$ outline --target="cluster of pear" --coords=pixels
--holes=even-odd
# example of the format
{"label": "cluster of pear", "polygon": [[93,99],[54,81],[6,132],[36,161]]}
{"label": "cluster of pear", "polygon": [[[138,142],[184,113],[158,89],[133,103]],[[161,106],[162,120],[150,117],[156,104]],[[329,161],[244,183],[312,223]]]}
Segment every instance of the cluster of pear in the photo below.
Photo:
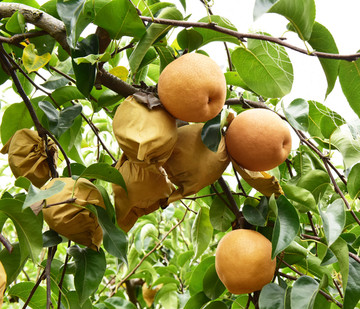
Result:
{"label": "cluster of pear", "polygon": [[[160,75],[158,86],[159,97],[166,110],[178,119],[191,122],[202,122],[212,119],[222,110],[226,97],[226,81],[220,67],[210,58],[200,54],[186,54],[169,64]],[[242,112],[229,123],[225,135],[225,142],[226,152],[234,163],[250,171],[266,171],[276,167],[285,161],[291,150],[291,135],[287,125],[278,115],[269,109],[251,109]],[[258,231],[240,229],[229,232],[222,238],[217,246],[215,264],[217,273],[220,279],[230,292],[236,294],[250,293],[258,290],[271,281],[274,275],[277,260],[271,259],[272,243]],[[188,141],[184,141],[182,150],[183,154],[191,150],[192,146]],[[209,169],[216,169],[217,165],[210,165]]]}

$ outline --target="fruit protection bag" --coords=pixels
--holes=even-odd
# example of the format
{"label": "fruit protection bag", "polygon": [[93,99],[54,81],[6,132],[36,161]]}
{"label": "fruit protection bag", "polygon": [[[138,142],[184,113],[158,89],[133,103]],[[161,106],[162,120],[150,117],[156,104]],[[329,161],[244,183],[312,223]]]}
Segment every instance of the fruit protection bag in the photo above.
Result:
{"label": "fruit protection bag", "polygon": [[3,297],[6,286],[7,280],[7,276],[4,268],[2,263],[0,261],[0,308],[2,307],[3,301]]}
{"label": "fruit protection bag", "polygon": [[166,110],[161,107],[156,107],[149,109],[144,103],[139,103],[131,96],[121,103],[117,110],[113,120],[113,130],[120,147],[123,151],[123,155],[116,165],[123,177],[126,185],[126,190],[120,186],[113,184],[115,203],[116,216],[118,225],[125,231],[129,231],[139,217],[154,211],[158,209],[171,193],[175,189],[172,183],[168,180],[166,172],[162,167],[164,163],[170,156],[176,143],[177,137],[176,121]]}
{"label": "fruit protection bag", "polygon": [[[12,137],[4,146],[0,152],[4,154],[8,153],[8,161],[12,172],[16,178],[23,176],[29,179],[35,186],[40,187],[46,183],[46,181],[50,179],[51,175],[49,166],[47,160],[47,156],[43,139],[39,136],[37,132],[29,129],[20,129]],[[57,163],[57,156],[58,152],[55,143],[49,139],[47,148],[53,157],[53,162]]]}
{"label": "fruit protection bag", "polygon": [[172,193],[167,202],[169,204],[184,197],[194,194],[219,179],[231,160],[226,152],[225,141],[222,136],[218,149],[216,153],[206,147],[201,138],[201,133],[203,126],[202,122],[183,126],[178,129],[178,139],[172,154],[164,165],[166,171],[171,182],[177,186],[177,190]]}
{"label": "fruit protection bag", "polygon": [[[95,185],[86,179],[80,178],[76,181],[71,178],[58,178],[52,180],[41,189],[44,190],[49,189],[57,181],[61,181],[65,183],[64,188],[58,193],[46,199],[46,206],[42,209],[44,218],[50,228],[69,239],[75,242],[86,246],[97,251],[101,245],[103,233],[95,214],[85,207],[90,204],[106,208],[101,194]],[[66,203],[57,204],[64,201]],[[72,203],[71,199],[75,199]]]}

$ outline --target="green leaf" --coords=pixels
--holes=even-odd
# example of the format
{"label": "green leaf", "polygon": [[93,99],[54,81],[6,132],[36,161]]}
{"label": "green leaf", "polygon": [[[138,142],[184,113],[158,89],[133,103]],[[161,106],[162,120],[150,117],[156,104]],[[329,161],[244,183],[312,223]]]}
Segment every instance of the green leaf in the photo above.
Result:
{"label": "green leaf", "polygon": [[[326,27],[319,23],[315,21],[313,28],[310,39],[308,41],[310,45],[315,51],[336,54],[339,52],[334,39],[332,35]],[[318,57],[319,60],[326,76],[327,81],[328,85],[326,92],[326,96],[330,94],[334,87],[336,82],[339,71],[339,62],[338,60],[322,58]]]}
{"label": "green leaf", "polygon": [[124,180],[122,176],[118,170],[110,165],[106,163],[94,163],[86,168],[81,174],[80,177],[94,178],[99,179],[116,184],[122,187],[126,190],[126,185]]}
{"label": "green leaf", "polygon": [[91,302],[91,300],[89,299],[81,306],[79,302],[79,298],[76,292],[77,291],[69,291],[69,292],[65,294],[65,296],[69,304],[69,308],[74,309],[91,309],[93,308]]}
{"label": "green leaf", "polygon": [[64,189],[65,183],[60,180],[56,180],[52,186],[46,190],[41,190],[36,187],[32,185],[30,186],[28,194],[26,198],[22,207],[25,209],[29,208],[33,204],[46,199],[58,193]]}
{"label": "green leaf", "polygon": [[[8,295],[14,297],[18,297],[24,302],[27,300],[33,288],[34,288],[35,284],[34,282],[20,282],[10,288],[8,292]],[[46,295],[46,291],[44,287],[40,286],[38,286],[32,296],[28,305],[33,309],[41,309],[46,308],[47,299]]]}
{"label": "green leaf", "polygon": [[123,298],[116,296],[112,296],[114,297],[109,298],[104,301],[105,304],[110,305],[108,308],[108,306],[105,308],[112,309],[119,309],[117,308],[126,309],[136,309],[136,306],[132,303],[129,301]]}
{"label": "green leaf", "polygon": [[82,99],[86,98],[84,96],[76,87],[72,86],[64,86],[53,91],[52,95],[54,99],[57,103],[60,106],[66,103],[67,102],[78,99]]}
{"label": "green leaf", "polygon": [[202,306],[210,300],[205,294],[203,291],[201,291],[190,297],[190,298],[185,305],[184,309],[202,308]]}
{"label": "green leaf", "polygon": [[215,256],[210,256],[201,261],[196,267],[192,273],[190,279],[189,287],[190,295],[194,296],[196,294],[202,291],[203,291],[203,279],[206,271],[209,267],[210,266],[215,263]]}
{"label": "green leaf", "polygon": [[158,44],[154,45],[155,49],[159,56],[160,60],[160,72],[170,63],[174,60],[175,60],[175,52],[173,48],[169,46],[157,45]]}
{"label": "green leaf", "polygon": [[339,150],[342,155],[344,163],[344,168],[351,168],[352,166],[360,161],[360,137],[354,140],[350,131],[346,126],[342,126],[334,131],[331,137],[331,143]]}
{"label": "green leaf", "polygon": [[171,283],[162,287],[156,294],[155,298],[155,302],[159,302],[162,306],[162,308],[167,309],[174,309],[178,308],[179,299],[177,294],[176,292],[178,288],[176,284],[172,283]]}
{"label": "green leaf", "polygon": [[213,265],[209,266],[205,273],[203,280],[203,290],[207,297],[213,300],[214,299],[218,298],[226,289],[226,288],[221,281],[218,276],[215,268],[215,264],[211,264]]}
{"label": "green leaf", "polygon": [[[238,48],[234,50],[231,56],[231,59],[240,77],[250,89],[256,93],[265,97],[274,98],[283,97],[291,91],[293,80],[293,68],[287,53],[283,47],[270,42],[250,39],[248,41],[248,48]],[[262,82],[258,83],[260,79]]]}
{"label": "green leaf", "polygon": [[306,189],[300,187],[295,185],[287,184],[282,184],[282,188],[287,198],[293,201],[294,202],[293,204],[295,208],[299,211],[304,213],[308,211],[312,211],[316,213],[318,213],[317,203],[316,202],[314,197],[311,192]]}
{"label": "green leaf", "polygon": [[349,252],[348,247],[346,241],[340,237],[331,245],[330,249],[334,254],[337,258],[342,278],[342,282],[344,290],[346,289],[349,279]]}
{"label": "green leaf", "polygon": [[126,234],[112,222],[105,209],[101,207],[97,206],[96,208],[100,225],[103,231],[103,244],[106,251],[112,255],[118,258],[126,264],[127,264],[127,246],[128,244]]}
{"label": "green leaf", "polygon": [[303,309],[312,309],[315,301],[315,299],[319,289],[319,283],[314,279],[308,276],[302,276],[296,280],[291,291],[291,304],[292,308]]}
{"label": "green leaf", "polygon": [[133,4],[129,1],[125,0],[114,0],[106,4],[97,14],[94,23],[107,31],[112,39],[119,39],[123,36],[127,36],[132,37],[139,39],[145,33],[146,29],[144,24],[140,18],[138,13],[136,9]]}
{"label": "green leaf", "polygon": [[339,79],[342,90],[350,106],[355,113],[360,117],[360,59],[351,62],[343,60],[340,62],[339,69]]}
{"label": "green leaf", "polygon": [[231,71],[229,72],[225,72],[224,75],[225,76],[227,85],[231,85],[243,88],[243,89],[251,91],[250,87],[249,89],[248,87],[236,71]]}
{"label": "green leaf", "polygon": [[209,213],[210,219],[210,221],[214,229],[224,232],[228,230],[231,226],[231,223],[235,220],[235,216],[232,212],[227,206],[221,198],[217,197],[215,197],[212,202]]}
{"label": "green leaf", "polygon": [[246,199],[244,205],[242,209],[244,217],[245,217],[246,221],[253,225],[258,226],[265,226],[267,218],[268,210],[269,206],[267,198],[263,196],[260,201],[257,205],[253,205],[249,203],[248,204]]}
{"label": "green leaf", "polygon": [[255,3],[253,13],[253,19],[255,20],[265,13],[272,7],[274,3],[278,1],[279,0],[256,0]]}
{"label": "green leaf", "polygon": [[360,297],[360,287],[358,283],[358,282],[360,275],[360,264],[356,261],[354,259],[350,258],[349,263],[349,274],[348,283],[346,287],[344,298],[343,309],[347,309],[356,308],[354,307],[358,304]]}
{"label": "green leaf", "polygon": [[33,124],[30,114],[24,103],[14,103],[9,106],[5,111],[2,118],[1,127],[1,138],[2,144],[6,144],[7,141],[14,135],[16,131],[25,128],[32,128]]}
{"label": "green leaf", "polygon": [[0,199],[0,212],[2,212],[6,215],[12,220],[17,232],[20,245],[21,255],[23,259],[29,255],[34,262],[38,261],[39,257],[42,247],[43,243],[42,236],[42,225],[43,221],[41,216],[36,216],[31,209],[28,208],[23,210],[21,201],[14,199],[5,199]]}
{"label": "green leaf", "polygon": [[177,36],[177,41],[180,47],[184,50],[186,49],[189,53],[197,49],[202,45],[203,39],[202,35],[200,33],[193,29],[182,29]]}
{"label": "green leaf", "polygon": [[12,245],[13,249],[11,253],[5,248],[4,249],[0,251],[0,260],[3,265],[7,275],[7,286],[9,286],[18,276],[23,269],[24,266],[29,257],[28,255],[22,255],[19,243],[15,243],[13,244]]}
{"label": "green leaf", "polygon": [[307,131],[308,130],[309,122],[309,105],[307,101],[303,99],[295,99],[285,108],[283,108],[286,117],[289,122],[295,129]]}
{"label": "green leaf", "polygon": [[352,199],[356,199],[359,196],[360,192],[360,179],[358,176],[360,172],[360,163],[357,163],[352,167],[348,177],[347,187],[349,194]]}
{"label": "green leaf", "polygon": [[7,31],[14,33],[24,33],[25,31],[25,17],[18,11],[16,11],[9,19],[6,24],[5,27]]}
{"label": "green leaf", "polygon": [[[89,97],[91,91],[95,82],[96,72],[96,64],[84,63],[78,64],[77,65],[73,59],[72,64],[76,79],[76,85],[79,90],[85,97]],[[91,54],[99,54],[99,42],[97,34],[91,34],[81,41],[77,43],[76,48],[71,49],[71,53],[72,59],[80,57],[85,57]]]}
{"label": "green leaf", "polygon": [[[165,35],[172,27],[171,25],[164,25],[152,23],[147,30],[140,40],[135,49],[132,53],[129,59],[129,62],[132,73],[135,74],[138,70],[141,63],[146,53],[156,40]],[[172,7],[167,7],[161,11],[157,18],[161,18],[177,20],[182,20],[183,18],[181,13],[176,8]]]}
{"label": "green leaf", "polygon": [[225,302],[217,300],[213,301],[212,301],[207,304],[203,307],[201,308],[204,309],[228,309],[228,307]]}
{"label": "green leaf", "polygon": [[251,301],[249,305],[248,303],[249,299],[250,296],[246,294],[241,294],[243,295],[239,295],[234,301],[231,307],[231,309],[242,309],[246,308],[247,305],[248,307],[248,309],[255,309],[255,307],[253,303]]}
{"label": "green leaf", "polygon": [[285,289],[278,285],[274,283],[269,283],[262,288],[259,298],[259,308],[262,309],[284,309],[285,297]]}
{"label": "green leaf", "polygon": [[291,24],[295,29],[301,39],[306,41],[310,39],[312,33],[313,25],[315,21],[316,9],[314,0],[300,0],[296,1],[290,0],[278,0],[267,12],[273,13],[277,13],[283,16],[289,20]]}
{"label": "green leaf", "polygon": [[300,223],[298,215],[293,205],[289,202],[285,196],[281,195],[276,201],[273,195],[270,199],[270,206],[272,210],[276,213],[276,220],[272,237],[272,259],[276,257],[280,252],[290,245],[290,244],[294,239],[299,231]]}
{"label": "green leaf", "polygon": [[345,214],[344,203],[342,199],[338,199],[333,202],[327,207],[326,212],[320,210],[321,217],[323,222],[323,226],[328,245],[329,247],[335,242],[342,232],[344,228],[345,224]]}
{"label": "green leaf", "polygon": [[50,53],[46,53],[42,55],[39,56],[36,49],[34,44],[28,44],[24,49],[22,58],[23,64],[28,73],[32,72],[37,71],[42,68],[49,62],[51,58],[51,54]]}
{"label": "green leaf", "polygon": [[50,229],[50,230],[44,232],[43,235],[43,247],[50,247],[55,246],[61,243],[63,239],[62,238],[58,233],[53,230]]}
{"label": "green leaf", "polygon": [[212,119],[207,121],[204,125],[201,132],[201,138],[203,142],[207,148],[214,152],[217,152],[221,139],[222,136],[221,131],[221,114],[218,114],[217,116]]}
{"label": "green leaf", "polygon": [[74,279],[75,286],[79,299],[81,305],[90,297],[92,293],[96,291],[103,278],[106,268],[106,260],[104,251],[100,247],[100,251],[98,252],[88,248],[81,248],[77,246],[73,246],[68,249],[69,256],[70,255],[73,257],[75,262],[76,268]]}
{"label": "green leaf", "polygon": [[328,174],[322,170],[312,170],[307,173],[300,178],[297,184],[297,186],[301,187],[311,192],[317,202],[320,200],[330,183],[330,178]]}
{"label": "green leaf", "polygon": [[78,39],[85,28],[91,21],[89,17],[84,14],[84,9],[86,0],[57,0],[57,11],[60,17],[64,23],[66,28],[67,38],[68,43],[71,48],[75,48]]}
{"label": "green leaf", "polygon": [[212,238],[213,230],[209,217],[209,210],[206,206],[201,206],[201,207],[197,214],[193,224],[191,232],[192,242],[193,242],[195,255],[194,260],[196,260],[208,247]]}
{"label": "green leaf", "polygon": [[[200,34],[201,34],[202,38],[202,44],[199,46],[203,46],[211,42],[217,41],[221,41],[233,43],[237,45],[239,45],[239,40],[233,36],[226,34],[214,31],[214,30],[203,28],[194,28],[194,30]],[[211,22],[215,23],[218,26],[235,31],[237,31],[236,27],[226,18],[216,15],[212,15],[211,18]],[[209,23],[209,17],[207,16],[198,21],[198,22]]]}
{"label": "green leaf", "polygon": [[76,117],[80,115],[82,111],[82,105],[78,104],[67,107],[59,112],[50,102],[46,101],[40,101],[39,104],[39,108],[44,112],[48,119],[49,123],[50,131],[58,138],[70,128],[73,126]]}

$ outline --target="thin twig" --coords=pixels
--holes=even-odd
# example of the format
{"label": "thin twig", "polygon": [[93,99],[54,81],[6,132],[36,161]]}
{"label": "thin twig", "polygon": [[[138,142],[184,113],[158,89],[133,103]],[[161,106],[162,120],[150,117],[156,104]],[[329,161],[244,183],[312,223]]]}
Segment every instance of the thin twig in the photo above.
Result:
{"label": "thin twig", "polygon": [[2,243],[9,253],[12,253],[13,249],[13,247],[9,241],[0,233],[0,242]]}
{"label": "thin twig", "polygon": [[[62,308],[61,307],[61,305],[62,287],[65,276],[68,263],[69,259],[69,254],[67,253],[65,257],[65,259],[63,269],[60,280],[58,285],[59,291],[57,306],[58,309]],[[70,239],[68,242],[68,248],[70,247],[71,243]]]}

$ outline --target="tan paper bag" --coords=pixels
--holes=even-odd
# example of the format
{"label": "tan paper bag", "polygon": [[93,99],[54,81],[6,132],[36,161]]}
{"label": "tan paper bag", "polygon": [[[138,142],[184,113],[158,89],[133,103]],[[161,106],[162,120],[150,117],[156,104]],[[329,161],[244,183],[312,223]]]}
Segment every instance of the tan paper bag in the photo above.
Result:
{"label": "tan paper bag", "polygon": [[[0,152],[4,154],[8,153],[8,157],[9,165],[15,177],[23,176],[29,179],[35,186],[40,187],[46,183],[50,179],[51,175],[47,159],[47,155],[45,151],[45,146],[44,142],[37,132],[29,129],[22,129],[17,131],[9,141],[4,146]],[[53,141],[49,139],[48,144],[48,149],[52,155],[54,164],[56,164],[58,155],[57,147]]]}
{"label": "tan paper bag", "polygon": [[[43,209],[44,218],[50,228],[62,235],[75,242],[86,246],[94,250],[98,250],[102,241],[103,233],[95,214],[85,208],[89,204],[100,206],[106,208],[101,194],[94,184],[85,178],[80,178],[76,181],[71,178],[57,178],[52,180],[42,188],[44,190],[48,189],[58,180],[66,183],[62,191],[46,199],[46,205]],[[51,206],[53,204],[68,201],[68,202]],[[69,202],[73,197],[75,202]]]}
{"label": "tan paper bag", "polygon": [[174,189],[174,187],[168,179],[165,171],[161,166],[170,156],[174,148],[177,138],[177,133],[176,120],[166,110],[161,107],[154,107],[150,110],[145,104],[137,102],[131,95],[121,103],[117,110],[113,120],[113,130],[120,147],[123,151],[123,155],[116,166],[122,175],[125,181],[127,189],[127,193],[123,188],[117,185],[113,185],[117,221],[119,226],[125,231],[130,230],[139,217],[157,210],[165,199],[169,196]]}
{"label": "tan paper bag", "polygon": [[172,154],[169,159],[165,162],[164,167],[171,182],[178,187],[168,199],[168,203],[170,203],[196,193],[205,187],[213,183],[220,178],[230,161],[229,157],[226,151],[224,138],[222,138],[216,153],[208,149],[201,140],[201,131],[204,124],[199,123],[182,126],[178,130],[178,139]]}
{"label": "tan paper bag", "polygon": [[7,280],[7,276],[4,267],[0,260],[0,309],[2,306],[3,302],[3,298],[6,287]]}

